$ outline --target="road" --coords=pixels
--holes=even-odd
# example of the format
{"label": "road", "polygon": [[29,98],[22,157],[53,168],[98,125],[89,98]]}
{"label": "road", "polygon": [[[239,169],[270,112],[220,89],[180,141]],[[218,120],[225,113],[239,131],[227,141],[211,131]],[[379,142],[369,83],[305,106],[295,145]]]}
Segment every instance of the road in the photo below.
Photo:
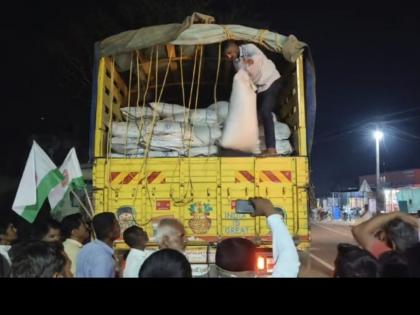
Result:
{"label": "road", "polygon": [[334,262],[337,252],[337,245],[340,243],[345,243],[356,244],[351,232],[351,226],[343,224],[323,223],[311,223],[311,238],[312,236],[311,248],[309,252],[301,255],[301,269],[299,277],[331,277],[334,269]]}

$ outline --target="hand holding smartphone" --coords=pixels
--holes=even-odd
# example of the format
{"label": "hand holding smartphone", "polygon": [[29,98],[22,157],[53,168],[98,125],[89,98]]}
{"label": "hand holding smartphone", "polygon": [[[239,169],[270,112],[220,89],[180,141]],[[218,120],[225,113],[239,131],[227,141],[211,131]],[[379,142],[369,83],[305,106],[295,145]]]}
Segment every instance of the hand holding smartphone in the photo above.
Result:
{"label": "hand holding smartphone", "polygon": [[281,214],[284,220],[285,214],[283,209],[279,208],[275,208],[272,204],[268,199],[260,198],[253,198],[249,200],[237,200],[236,203],[235,212],[238,214],[248,214],[252,216],[265,216],[267,217],[272,214]]}

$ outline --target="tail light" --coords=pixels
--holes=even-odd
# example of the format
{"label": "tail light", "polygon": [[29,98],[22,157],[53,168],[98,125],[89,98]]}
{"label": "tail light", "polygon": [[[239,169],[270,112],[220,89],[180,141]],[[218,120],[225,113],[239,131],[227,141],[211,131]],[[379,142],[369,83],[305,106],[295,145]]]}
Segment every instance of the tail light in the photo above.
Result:
{"label": "tail light", "polygon": [[264,271],[266,268],[266,262],[265,257],[261,256],[258,256],[257,259],[257,270],[260,271]]}

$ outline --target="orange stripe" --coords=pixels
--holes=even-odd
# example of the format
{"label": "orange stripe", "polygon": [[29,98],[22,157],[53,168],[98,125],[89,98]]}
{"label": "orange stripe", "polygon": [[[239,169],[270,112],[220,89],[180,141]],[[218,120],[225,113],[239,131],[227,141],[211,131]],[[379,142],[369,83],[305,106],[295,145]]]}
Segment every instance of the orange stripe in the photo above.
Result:
{"label": "orange stripe", "polygon": [[124,184],[129,184],[134,177],[139,173],[136,172],[132,172],[130,173],[123,179],[121,183]]}
{"label": "orange stripe", "polygon": [[154,179],[159,176],[160,172],[153,172],[148,176],[147,180],[149,184],[153,182]]}
{"label": "orange stripe", "polygon": [[146,178],[147,177],[143,177],[139,179],[137,184],[142,184]]}
{"label": "orange stripe", "polygon": [[154,178],[151,180],[155,183],[162,183],[166,182],[166,179],[163,173],[161,172],[156,172],[159,174]]}
{"label": "orange stripe", "polygon": [[237,172],[235,178],[235,182],[238,183],[249,182],[250,180],[240,172]]}
{"label": "orange stripe", "polygon": [[246,181],[252,182],[250,183],[254,183],[255,179],[253,175],[252,177],[252,174],[247,171],[240,171],[238,172],[248,180]]}
{"label": "orange stripe", "polygon": [[289,171],[281,171],[282,175],[283,174],[290,182],[292,178],[291,172]]}
{"label": "orange stripe", "polygon": [[278,178],[280,182],[285,183],[289,181],[284,175],[281,171],[272,171],[277,178]]}
{"label": "orange stripe", "polygon": [[117,171],[111,183],[114,184],[121,184],[122,180],[126,177],[127,173],[125,172],[118,172],[117,174]]}
{"label": "orange stripe", "polygon": [[237,173],[235,178],[235,182],[240,183],[244,182],[248,182],[247,178],[244,177],[241,173]]}
{"label": "orange stripe", "polygon": [[264,175],[266,175],[270,180],[270,181],[278,183],[279,182],[281,181],[270,171],[263,171]]}
{"label": "orange stripe", "polygon": [[121,173],[119,172],[111,172],[110,177],[110,182],[111,182]]}
{"label": "orange stripe", "polygon": [[270,179],[262,172],[260,172],[260,182],[270,182]]}
{"label": "orange stripe", "polygon": [[142,181],[140,172],[136,172],[136,174],[132,180],[131,182],[135,184],[140,184],[141,182]]}

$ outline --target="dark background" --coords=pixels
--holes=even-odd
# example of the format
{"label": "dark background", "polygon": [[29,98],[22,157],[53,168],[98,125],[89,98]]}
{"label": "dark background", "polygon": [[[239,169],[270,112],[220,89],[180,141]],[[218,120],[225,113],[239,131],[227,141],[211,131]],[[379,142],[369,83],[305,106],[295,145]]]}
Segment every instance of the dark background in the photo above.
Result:
{"label": "dark background", "polygon": [[94,43],[116,33],[145,26],[182,21],[188,15],[196,11],[216,16],[216,23],[241,24],[253,27],[266,28],[284,35],[293,34],[311,47],[317,73],[317,116],[314,145],[311,158],[312,178],[318,196],[333,190],[357,186],[358,176],[375,172],[375,150],[372,132],[378,123],[385,133],[381,159],[381,171],[387,171],[420,167],[419,153],[420,135],[420,98],[419,73],[420,69],[419,14],[416,9],[400,6],[388,6],[382,3],[370,7],[354,5],[340,8],[332,5],[306,4],[302,2],[293,7],[278,1],[205,1],[181,0],[164,1],[128,0],[124,1],[87,1],[83,2],[65,1],[35,3],[15,1],[2,11],[1,27],[2,35],[2,116],[1,131],[4,149],[1,155],[0,172],[3,186],[1,192],[12,192],[13,198],[33,139],[37,140],[57,164],[61,163],[70,148],[75,145],[82,164],[88,157],[88,138]]}

